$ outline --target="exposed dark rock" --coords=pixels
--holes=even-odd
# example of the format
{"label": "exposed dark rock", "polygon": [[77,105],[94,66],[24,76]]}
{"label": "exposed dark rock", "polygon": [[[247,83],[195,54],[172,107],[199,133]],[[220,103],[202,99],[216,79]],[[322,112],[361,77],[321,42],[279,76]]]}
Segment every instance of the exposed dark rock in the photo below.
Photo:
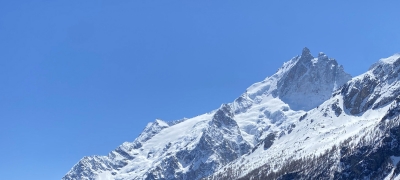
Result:
{"label": "exposed dark rock", "polygon": [[349,109],[351,114],[354,115],[365,112],[367,109],[371,108],[373,104],[374,104],[378,97],[373,94],[373,93],[375,89],[378,84],[378,80],[368,75],[367,75],[360,81],[354,81],[347,84],[342,88],[342,94],[344,97],[344,102],[345,108]]}
{"label": "exposed dark rock", "polygon": [[288,134],[290,134],[296,126],[293,122],[289,127],[288,132]]}
{"label": "exposed dark rock", "polygon": [[212,123],[216,125],[219,129],[220,128],[223,126],[228,127],[232,127],[237,126],[237,125],[236,121],[232,119],[234,116],[234,115],[231,111],[231,109],[229,105],[223,104],[220,109],[216,112],[212,120]]}
{"label": "exposed dark rock", "polygon": [[340,116],[343,110],[341,109],[339,105],[339,101],[336,102],[331,105],[332,110],[336,113],[335,114],[337,117]]}
{"label": "exposed dark rock", "polygon": [[271,134],[268,134],[266,138],[264,140],[264,150],[266,150],[271,147],[274,141],[276,136],[275,135],[274,133],[269,133]]}
{"label": "exposed dark rock", "polygon": [[306,113],[300,117],[299,120],[300,121],[304,120],[307,116],[307,113]]}
{"label": "exposed dark rock", "polygon": [[134,141],[133,147],[134,149],[138,149],[142,147],[142,143],[141,143],[137,141],[135,143]]}

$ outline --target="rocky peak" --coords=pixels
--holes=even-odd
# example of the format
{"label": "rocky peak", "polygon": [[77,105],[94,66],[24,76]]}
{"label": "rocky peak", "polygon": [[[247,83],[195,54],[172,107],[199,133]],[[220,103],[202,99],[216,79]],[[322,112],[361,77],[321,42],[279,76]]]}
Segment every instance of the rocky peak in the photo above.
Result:
{"label": "rocky peak", "polygon": [[345,72],[341,66],[339,66],[335,59],[331,59],[323,53],[319,54],[318,58],[314,58],[311,54],[309,48],[304,48],[300,57],[296,63],[278,82],[278,94],[281,99],[290,106],[291,109],[298,110],[309,110],[317,106],[329,98],[334,90],[351,79],[351,76]]}
{"label": "rocky peak", "polygon": [[302,51],[302,53],[300,57],[300,61],[299,59],[300,62],[305,62],[309,61],[314,58],[311,54],[309,49],[306,47],[304,47]]}
{"label": "rocky peak", "polygon": [[320,52],[316,58],[312,56],[310,50],[306,47],[302,50],[302,54],[293,58],[284,64],[275,74],[265,79],[264,81],[256,83],[251,86],[238,98],[231,104],[235,114],[243,113],[253,106],[254,103],[261,103],[265,97],[272,96],[281,100],[288,105],[293,110],[304,110],[306,111],[316,107],[323,102],[331,97],[332,93],[341,86],[351,79],[351,75],[347,74],[344,70],[342,66],[338,64],[336,60],[328,57],[325,53]]}

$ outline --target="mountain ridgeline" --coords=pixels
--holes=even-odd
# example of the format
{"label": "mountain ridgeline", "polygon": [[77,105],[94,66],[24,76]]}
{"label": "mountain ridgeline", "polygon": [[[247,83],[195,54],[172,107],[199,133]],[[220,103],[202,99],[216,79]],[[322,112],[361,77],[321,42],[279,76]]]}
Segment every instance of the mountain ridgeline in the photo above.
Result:
{"label": "mountain ridgeline", "polygon": [[232,179],[400,179],[400,55],[396,54],[378,61],[365,73],[353,78],[345,72],[343,67],[323,53],[319,53],[317,57],[312,56],[309,49],[304,48],[301,54],[288,61],[273,75],[252,85],[239,97],[231,103],[223,104],[216,110],[191,118],[168,122],[158,120],[148,124],[141,134],[132,142],[125,142],[106,156],[89,156],[82,159],[61,179],[66,180],[99,180],[104,179],[127,180],[149,180],[158,179],[162,180],[185,179],[195,180],[204,179],[211,180]]}

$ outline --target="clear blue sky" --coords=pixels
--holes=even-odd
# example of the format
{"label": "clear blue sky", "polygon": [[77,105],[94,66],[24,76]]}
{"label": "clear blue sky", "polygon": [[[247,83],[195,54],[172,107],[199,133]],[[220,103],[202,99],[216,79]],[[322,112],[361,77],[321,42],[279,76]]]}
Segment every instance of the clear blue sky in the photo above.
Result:
{"label": "clear blue sky", "polygon": [[338,60],[351,75],[359,75],[380,58],[389,56],[400,51],[399,1],[388,1],[376,3],[365,1],[333,1],[326,3],[315,1],[143,1],[136,0],[124,1],[52,1],[48,0],[22,1],[11,1],[1,0],[0,5],[0,84],[0,173],[1,179],[13,180],[28,179],[60,179],[81,157],[89,155],[105,155],[125,141],[133,141],[149,121],[158,118],[169,121],[204,113],[219,107],[221,103],[231,102],[250,85],[272,74],[286,61],[299,54],[304,46],[308,46],[314,55],[321,51]]}

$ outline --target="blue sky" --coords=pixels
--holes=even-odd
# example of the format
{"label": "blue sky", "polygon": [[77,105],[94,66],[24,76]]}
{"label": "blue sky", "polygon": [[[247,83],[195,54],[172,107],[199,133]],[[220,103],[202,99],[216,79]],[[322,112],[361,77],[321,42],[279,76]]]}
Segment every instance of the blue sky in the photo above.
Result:
{"label": "blue sky", "polygon": [[219,107],[221,103],[231,102],[250,85],[274,73],[284,62],[301,53],[302,48],[307,46],[315,56],[321,51],[338,60],[351,75],[358,75],[367,70],[369,66],[381,58],[400,52],[399,1],[389,1],[374,3],[367,1],[333,1],[329,2],[309,1],[119,1],[96,1],[92,0],[78,1],[4,1],[0,2],[0,96],[0,157],[1,179],[60,179],[81,157],[89,155],[105,155],[125,141],[133,141],[149,121],[158,118],[169,121],[202,114]]}

